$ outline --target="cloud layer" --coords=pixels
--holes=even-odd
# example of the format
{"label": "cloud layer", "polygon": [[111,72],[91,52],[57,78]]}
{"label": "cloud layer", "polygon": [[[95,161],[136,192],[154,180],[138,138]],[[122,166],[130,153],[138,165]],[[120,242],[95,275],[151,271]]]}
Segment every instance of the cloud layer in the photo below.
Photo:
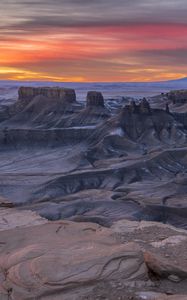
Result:
{"label": "cloud layer", "polygon": [[158,80],[182,77],[187,75],[187,17],[187,0],[153,0],[95,0],[91,1],[83,0],[7,0],[1,0],[0,39],[0,78],[53,80],[66,81],[121,81]]}

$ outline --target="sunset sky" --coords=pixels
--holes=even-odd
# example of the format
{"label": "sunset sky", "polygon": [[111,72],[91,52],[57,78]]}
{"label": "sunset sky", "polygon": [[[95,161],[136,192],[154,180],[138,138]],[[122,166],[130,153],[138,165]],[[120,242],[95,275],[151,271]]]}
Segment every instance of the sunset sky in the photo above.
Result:
{"label": "sunset sky", "polygon": [[63,81],[96,81],[100,82],[145,81],[156,81],[187,77],[187,0],[82,0],[0,0],[1,17],[0,22],[0,79],[28,80]]}

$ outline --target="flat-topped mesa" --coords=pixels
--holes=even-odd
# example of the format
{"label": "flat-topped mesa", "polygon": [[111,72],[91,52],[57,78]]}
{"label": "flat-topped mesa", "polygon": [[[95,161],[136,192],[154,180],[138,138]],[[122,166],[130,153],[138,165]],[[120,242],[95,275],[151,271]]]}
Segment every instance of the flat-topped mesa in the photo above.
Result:
{"label": "flat-topped mesa", "polygon": [[87,93],[86,106],[88,107],[99,106],[104,107],[104,100],[103,96],[101,92],[94,91],[90,91]]}
{"label": "flat-topped mesa", "polygon": [[[52,106],[55,111],[54,106],[59,107],[66,106],[72,107],[75,103],[77,105],[75,92],[73,89],[54,87],[20,87],[18,91],[18,99],[16,102],[9,106],[8,111],[9,116],[13,116],[22,111],[29,105],[31,105],[34,100],[33,106],[34,104],[35,106],[36,102],[40,102],[40,104],[44,101],[43,105],[45,106],[45,102],[48,107],[48,108]],[[57,109],[58,112],[58,107]]]}
{"label": "flat-topped mesa", "polygon": [[18,91],[19,99],[19,100],[23,100],[26,99],[31,100],[35,97],[39,95],[45,96],[45,97],[49,98],[62,99],[62,100],[67,102],[72,103],[76,102],[76,95],[74,90],[73,89],[54,87],[20,87]]}
{"label": "flat-topped mesa", "polygon": [[172,101],[173,104],[182,104],[187,103],[187,89],[183,90],[175,90],[171,91],[168,93],[167,94],[168,99]]}

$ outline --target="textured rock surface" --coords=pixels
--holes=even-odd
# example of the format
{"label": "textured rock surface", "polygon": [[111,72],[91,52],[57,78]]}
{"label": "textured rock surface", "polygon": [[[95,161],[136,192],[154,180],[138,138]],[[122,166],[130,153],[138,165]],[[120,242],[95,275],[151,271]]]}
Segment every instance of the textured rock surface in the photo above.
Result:
{"label": "textured rock surface", "polygon": [[147,270],[144,262],[142,253],[135,243],[122,244],[112,237],[111,231],[90,223],[77,223],[63,222],[50,223],[38,226],[4,231],[0,233],[1,246],[0,253],[1,285],[0,293],[1,299],[23,300],[30,299],[44,299],[67,300],[80,299],[95,287],[101,282],[109,283],[113,280],[117,280],[120,282],[127,282],[127,285],[134,281],[139,280],[145,281],[148,279]]}
{"label": "textured rock surface", "polygon": [[[51,299],[68,300],[107,300],[132,300],[135,292],[161,293],[163,297],[169,295],[187,294],[187,261],[186,256],[187,238],[186,231],[159,223],[139,220],[159,221],[187,229],[187,206],[186,202],[187,184],[187,131],[186,114],[181,114],[181,109],[185,111],[185,103],[174,103],[165,95],[138,101],[127,99],[105,101],[105,105],[101,93],[91,92],[88,96],[88,103],[84,102],[78,103],[59,94],[59,89],[20,90],[20,99],[14,105],[1,110],[0,121],[0,220],[0,233],[1,299],[22,300]],[[70,220],[63,222],[51,223],[26,210],[31,209],[50,220]],[[92,222],[108,227],[113,226],[110,230],[97,225],[80,223]],[[19,212],[14,210],[13,206],[19,207]],[[146,273],[145,264],[150,272]],[[129,221],[121,220],[128,217]]]}
{"label": "textured rock surface", "polygon": [[[160,247],[153,247],[152,243],[160,241],[167,237],[173,237],[180,232],[181,236],[187,237],[187,232],[170,226],[152,222],[135,222],[124,220],[116,222],[112,227],[108,229],[92,223],[78,223],[67,221],[49,222],[36,226],[35,219],[27,224],[21,223],[19,218],[15,218],[14,229],[0,231],[0,300],[28,300],[32,299],[53,300],[86,300],[107,299],[114,300],[119,299],[130,300],[177,299],[186,300],[184,296],[187,292],[187,275],[184,270],[186,261],[185,255],[186,243],[182,244],[161,245]],[[152,262],[154,256],[154,264],[150,265],[147,256],[148,251]],[[162,273],[158,272],[158,264],[162,267]],[[30,212],[22,212],[26,218]],[[155,265],[155,256],[157,256],[157,262]],[[153,272],[148,274],[148,269]],[[176,281],[171,278],[180,279]],[[8,209],[12,214],[12,209]]]}
{"label": "textured rock surface", "polygon": [[[168,295],[182,294],[187,295],[187,255],[185,250],[187,246],[187,230],[178,229],[172,226],[155,222],[147,222],[145,221],[137,222],[125,220],[121,220],[112,225],[112,229],[124,243],[134,241],[139,245],[144,254],[144,258],[151,275],[153,281],[157,282],[157,289],[144,293],[143,292],[137,295],[142,294],[142,297],[138,297],[134,299],[166,299],[164,298],[157,298],[155,292],[163,293],[163,297]],[[177,297],[173,299],[177,299]]]}
{"label": "textured rock surface", "polygon": [[174,295],[170,296],[165,294],[152,292],[139,292],[141,293],[137,293],[137,294],[134,298],[134,300],[187,300],[187,296],[183,295]]}
{"label": "textured rock surface", "polygon": [[20,211],[16,209],[13,208],[11,209],[0,208],[0,231],[8,230],[13,229],[19,227],[26,227],[44,224],[48,222],[47,220],[41,217],[34,212],[25,210]]}
{"label": "textured rock surface", "polygon": [[96,92],[92,91],[87,93],[86,106],[86,107],[76,114],[73,115],[68,118],[58,122],[57,125],[59,127],[63,126],[64,127],[85,126],[95,125],[104,121],[110,117],[111,113],[107,107],[105,106],[104,101],[103,95],[99,92]]}

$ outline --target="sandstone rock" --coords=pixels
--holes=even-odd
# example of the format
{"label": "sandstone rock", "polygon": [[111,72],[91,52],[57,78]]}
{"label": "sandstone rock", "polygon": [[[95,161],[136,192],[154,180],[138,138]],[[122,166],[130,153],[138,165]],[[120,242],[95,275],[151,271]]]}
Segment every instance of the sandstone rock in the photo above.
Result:
{"label": "sandstone rock", "polygon": [[1,247],[0,254],[0,267],[1,271],[0,282],[1,287],[0,292],[0,299],[9,299],[8,296],[13,300],[39,299],[54,300],[79,300],[86,293],[101,282],[108,282],[115,280],[126,284],[135,280],[147,280],[147,270],[145,266],[142,253],[134,243],[130,243],[125,245],[119,243],[112,236],[110,230],[91,223],[82,223],[62,222],[48,223],[43,225],[0,232]]}
{"label": "sandstone rock", "polygon": [[151,244],[152,246],[157,248],[164,247],[167,245],[171,246],[170,247],[178,245],[183,242],[187,242],[187,236],[181,235],[177,235],[175,236],[171,236],[165,239],[164,239],[161,241],[152,242]]}
{"label": "sandstone rock", "polygon": [[172,260],[162,256],[160,254],[156,255],[158,254],[151,252],[149,252],[148,251],[144,253],[144,258],[148,268],[150,270],[155,274],[156,274],[160,277],[164,277],[168,278],[170,275],[174,275],[177,276],[182,279],[187,278],[187,269],[185,266],[179,265],[172,261]]}
{"label": "sandstone rock", "polygon": [[8,230],[19,227],[23,227],[34,226],[47,223],[48,221],[45,219],[41,217],[35,212],[24,210],[19,210],[12,208],[10,209],[0,208],[0,231]]}
{"label": "sandstone rock", "polygon": [[104,99],[102,93],[94,91],[90,91],[87,93],[87,97],[86,104],[88,106],[100,106],[104,107]]}
{"label": "sandstone rock", "polygon": [[41,97],[43,99],[50,99],[50,101],[55,100],[60,100],[61,103],[66,103],[71,104],[76,103],[76,95],[74,90],[72,89],[53,87],[55,88],[45,87],[40,87],[36,88],[32,87],[20,87],[18,91],[18,100],[13,104],[8,107],[8,112],[10,116],[12,116],[18,113],[19,113],[29,105],[33,99],[37,97]]}
{"label": "sandstone rock", "polygon": [[[152,227],[154,228],[158,228],[158,230],[162,231],[162,230],[167,228],[172,230],[176,233],[183,233],[186,235],[187,233],[187,231],[179,228],[176,228],[168,224],[164,224],[160,222],[142,221],[132,221],[124,219],[114,223],[111,228],[112,228],[113,231],[119,233],[132,233],[139,230],[143,230],[147,228],[148,229]],[[186,236],[184,236],[183,236],[182,240],[186,240]],[[172,237],[168,237],[169,241],[172,240]]]}
{"label": "sandstone rock", "polygon": [[107,107],[104,104],[104,99],[101,93],[99,92],[90,91],[87,95],[86,106],[86,107],[79,112],[62,121],[63,122],[59,121],[56,125],[58,127],[62,126],[64,127],[68,127],[87,126],[92,126],[97,124],[98,123],[102,122],[107,119],[111,116],[111,114]]}

